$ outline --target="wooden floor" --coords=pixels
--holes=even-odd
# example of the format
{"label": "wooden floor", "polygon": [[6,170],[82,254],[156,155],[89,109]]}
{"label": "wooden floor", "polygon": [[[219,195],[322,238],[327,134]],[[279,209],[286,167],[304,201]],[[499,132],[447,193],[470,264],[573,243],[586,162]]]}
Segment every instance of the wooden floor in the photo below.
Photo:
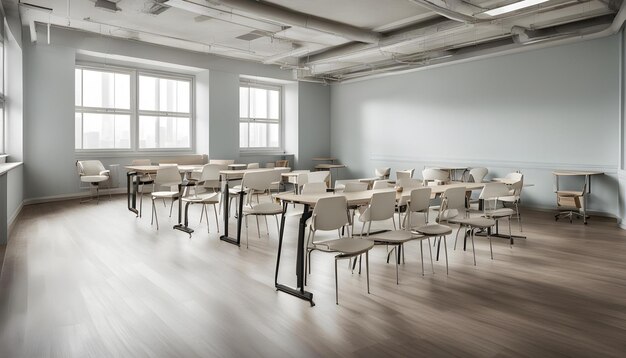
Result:
{"label": "wooden floor", "polygon": [[[276,223],[269,221],[270,236],[256,237],[256,225],[251,225],[250,248],[239,248],[219,241],[212,216],[212,234],[206,234],[206,225],[198,226],[200,207],[192,208],[193,237],[171,229],[175,219],[167,219],[168,209],[159,204],[160,231],[150,225],[150,217],[137,218],[125,209],[125,198],[121,196],[99,203],[58,202],[24,207],[8,246],[0,279],[0,357],[312,357],[316,356],[509,357],[624,357],[626,353],[626,232],[617,228],[613,220],[592,217],[588,226],[555,221],[549,212],[524,211],[524,232],[529,239],[517,241],[512,250],[505,239],[494,241],[494,260],[489,260],[489,246],[486,238],[476,238],[478,266],[473,266],[472,251],[452,250],[453,238],[449,238],[450,274],[446,277],[444,261],[435,262],[435,274],[420,275],[418,243],[411,243],[406,250],[406,263],[400,267],[400,284],[396,286],[394,265],[385,263],[385,247],[376,247],[371,255],[371,295],[366,293],[365,275],[351,274],[346,261],[339,265],[340,306],[335,305],[332,254],[315,253],[308,289],[315,294],[316,307],[274,289],[273,282],[277,243]],[[280,281],[295,285],[295,238],[298,208],[290,208]]]}

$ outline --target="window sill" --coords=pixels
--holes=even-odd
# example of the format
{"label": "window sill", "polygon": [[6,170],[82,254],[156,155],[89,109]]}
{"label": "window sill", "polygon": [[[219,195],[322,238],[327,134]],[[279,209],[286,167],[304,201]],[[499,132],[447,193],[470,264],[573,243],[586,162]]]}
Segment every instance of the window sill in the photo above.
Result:
{"label": "window sill", "polygon": [[184,149],[156,150],[119,151],[76,151],[74,156],[78,159],[101,158],[131,158],[148,157],[171,156],[194,154],[198,154],[194,150],[186,148]]}
{"label": "window sill", "polygon": [[240,156],[244,157],[247,156],[261,156],[265,155],[272,156],[281,156],[290,155],[287,153],[283,150],[277,149],[279,150],[265,150],[261,149],[257,150],[246,150],[240,149]]}

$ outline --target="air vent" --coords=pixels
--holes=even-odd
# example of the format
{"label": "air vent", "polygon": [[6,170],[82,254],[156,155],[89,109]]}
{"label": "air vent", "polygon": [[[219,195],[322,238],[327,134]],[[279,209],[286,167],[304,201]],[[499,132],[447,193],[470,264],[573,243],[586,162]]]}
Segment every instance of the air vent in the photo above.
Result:
{"label": "air vent", "polygon": [[145,6],[144,13],[155,15],[158,15],[169,9],[169,6],[162,4],[167,1],[165,0],[147,0]]}
{"label": "air vent", "polygon": [[121,10],[121,9],[117,7],[117,3],[112,1],[106,0],[96,0],[95,5],[95,7],[106,11],[116,12]]}
{"label": "air vent", "polygon": [[265,36],[265,33],[261,31],[257,30],[255,30],[251,32],[237,37],[235,38],[240,39],[246,41],[251,41]]}
{"label": "air vent", "polygon": [[203,15],[199,15],[199,16],[194,17],[194,22],[198,23],[203,22],[210,20],[211,20],[211,17]]}

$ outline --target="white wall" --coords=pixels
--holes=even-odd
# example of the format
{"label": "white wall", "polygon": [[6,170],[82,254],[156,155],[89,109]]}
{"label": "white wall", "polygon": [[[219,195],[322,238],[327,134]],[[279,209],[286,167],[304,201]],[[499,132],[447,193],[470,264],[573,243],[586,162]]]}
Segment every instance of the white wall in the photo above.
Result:
{"label": "white wall", "polygon": [[545,208],[554,207],[553,179],[551,173],[552,169],[591,169],[605,171],[610,174],[595,180],[589,209],[617,216],[617,183],[616,174],[619,150],[619,115],[618,36],[421,70],[403,75],[331,86],[331,154],[350,166],[343,176],[371,176],[375,167],[390,166],[394,169],[415,168],[419,171],[426,165],[443,165],[454,164],[489,167],[491,176],[501,176],[512,170],[522,170],[528,183],[534,183],[535,187],[525,189],[524,200],[526,205]]}
{"label": "white wall", "polygon": [[298,97],[299,101],[298,126],[299,139],[298,143],[299,151],[298,167],[302,169],[309,169],[313,167],[315,163],[311,159],[315,157],[326,157],[330,155],[330,87],[316,83],[300,82],[299,85]]}

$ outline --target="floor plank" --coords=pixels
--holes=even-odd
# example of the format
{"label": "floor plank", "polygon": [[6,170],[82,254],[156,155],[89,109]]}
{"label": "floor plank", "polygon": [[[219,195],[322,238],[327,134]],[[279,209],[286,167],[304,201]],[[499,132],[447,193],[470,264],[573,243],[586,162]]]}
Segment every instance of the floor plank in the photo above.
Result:
{"label": "floor plank", "polygon": [[[444,261],[435,262],[435,275],[431,273],[426,252],[426,276],[420,275],[419,246],[415,241],[406,248],[406,263],[400,267],[400,285],[395,284],[395,265],[385,263],[385,247],[376,247],[370,256],[371,294],[366,293],[365,276],[350,272],[347,261],[339,263],[340,306],[334,304],[333,255],[314,252],[308,289],[315,294],[316,307],[273,289],[273,280],[277,243],[276,226],[269,220],[269,237],[261,220],[262,239],[258,239],[254,220],[250,222],[250,249],[240,248],[219,241],[212,216],[210,235],[206,231],[206,223],[198,224],[200,207],[191,208],[193,237],[171,229],[175,218],[168,218],[169,207],[158,204],[160,231],[150,225],[150,217],[137,218],[125,209],[125,197],[120,196],[96,204],[71,201],[25,206],[17,222],[6,251],[0,282],[0,357],[215,357],[342,356],[505,357],[623,357],[626,347],[626,232],[617,228],[613,220],[593,217],[587,226],[554,221],[550,213],[524,210],[524,240],[517,240],[512,249],[504,239],[494,240],[494,260],[490,260],[487,238],[476,238],[477,267],[473,263],[471,251],[452,250],[454,238],[449,238],[450,274],[446,277]],[[280,280],[295,286],[295,248],[299,207],[290,208]]]}

